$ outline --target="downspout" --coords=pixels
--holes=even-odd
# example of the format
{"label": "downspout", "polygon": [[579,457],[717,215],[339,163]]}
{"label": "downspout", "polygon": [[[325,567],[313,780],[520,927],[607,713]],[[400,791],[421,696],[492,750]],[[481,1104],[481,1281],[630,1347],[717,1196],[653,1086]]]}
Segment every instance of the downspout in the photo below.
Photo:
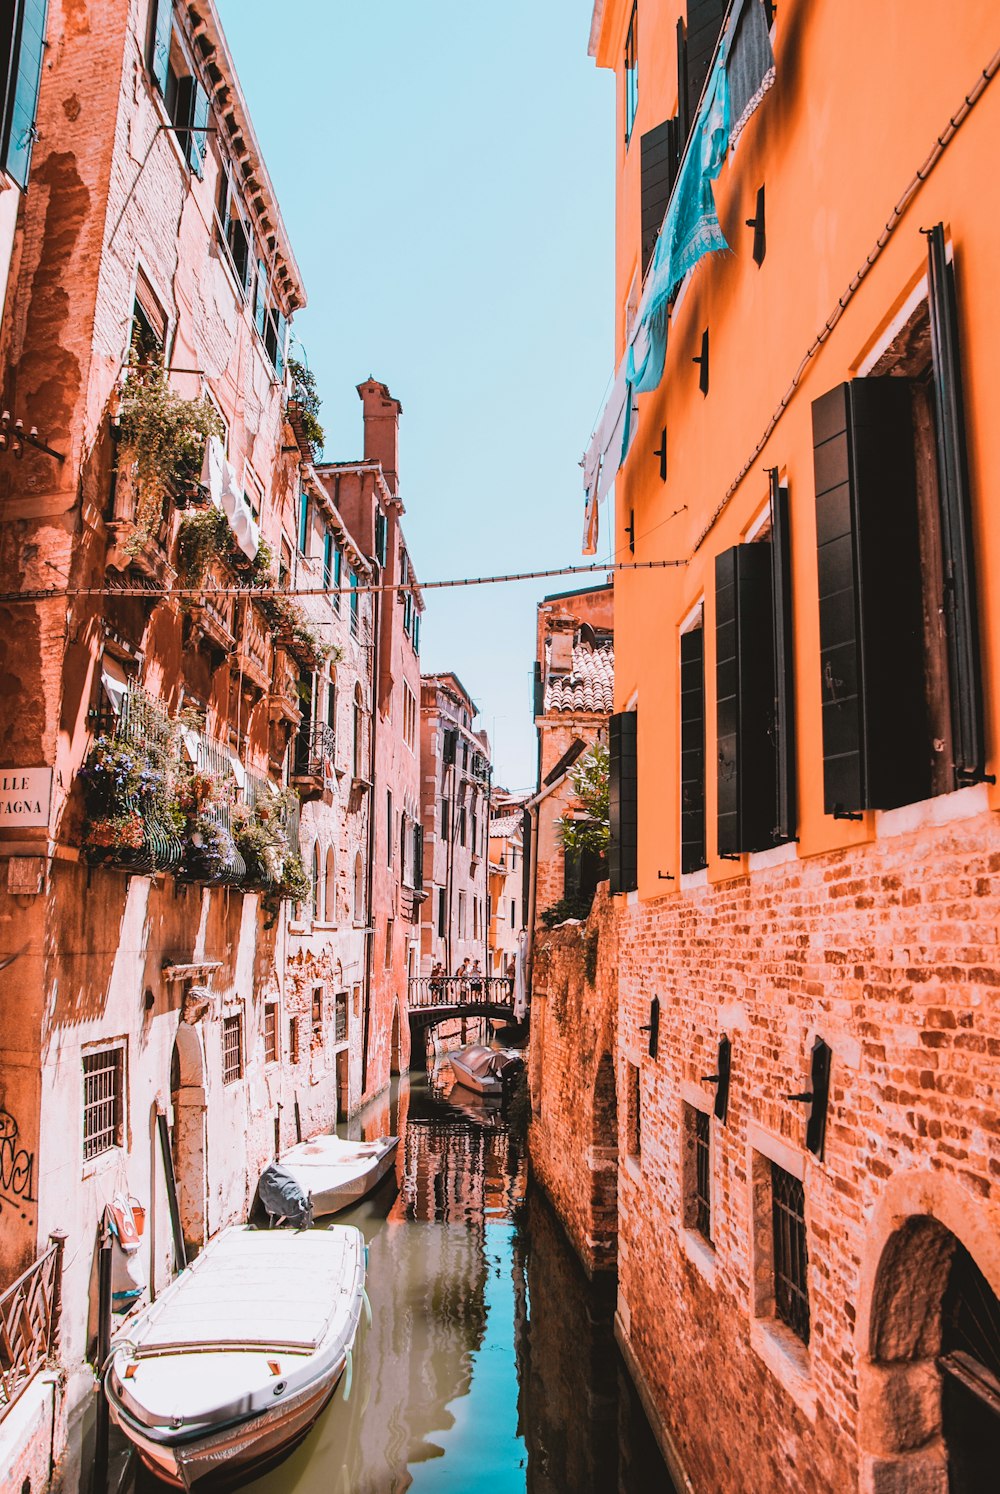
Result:
{"label": "downspout", "polygon": [[[379,665],[378,661],[379,627],[378,593],[372,597],[372,641],[371,646],[372,672],[372,698],[369,764],[369,785],[368,861],[366,879],[365,936],[366,942],[363,1011],[362,1100],[367,1092],[371,1001],[373,980],[375,927],[374,922],[373,893],[376,825],[375,794],[376,741],[378,707]],[[376,561],[372,561],[376,581],[380,576],[380,569]]]}

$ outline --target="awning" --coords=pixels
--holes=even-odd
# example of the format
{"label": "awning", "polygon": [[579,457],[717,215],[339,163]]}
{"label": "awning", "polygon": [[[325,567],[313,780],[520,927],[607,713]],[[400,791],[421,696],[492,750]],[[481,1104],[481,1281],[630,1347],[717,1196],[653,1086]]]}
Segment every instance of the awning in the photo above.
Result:
{"label": "awning", "polygon": [[105,654],[102,659],[101,669],[102,677],[102,687],[115,716],[121,718],[128,689],[128,678],[121,663],[111,655]]}

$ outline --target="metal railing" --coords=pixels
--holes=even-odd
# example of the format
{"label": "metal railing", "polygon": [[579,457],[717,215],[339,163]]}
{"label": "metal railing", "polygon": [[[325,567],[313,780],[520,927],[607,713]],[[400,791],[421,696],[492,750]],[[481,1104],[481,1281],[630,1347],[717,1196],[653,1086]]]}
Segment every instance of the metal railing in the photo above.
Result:
{"label": "metal railing", "polygon": [[53,1232],[48,1249],[0,1295],[0,1423],[40,1369],[58,1356],[62,1293],[62,1274],[65,1233]]}
{"label": "metal railing", "polygon": [[411,1009],[445,1006],[467,1006],[487,1004],[513,1007],[513,981],[506,977],[474,975],[470,976],[436,976],[411,978],[408,983],[408,1004]]}
{"label": "metal railing", "polygon": [[313,723],[310,727],[299,732],[295,740],[294,761],[294,775],[327,779],[334,777],[335,747],[336,740],[334,729],[326,723]]}

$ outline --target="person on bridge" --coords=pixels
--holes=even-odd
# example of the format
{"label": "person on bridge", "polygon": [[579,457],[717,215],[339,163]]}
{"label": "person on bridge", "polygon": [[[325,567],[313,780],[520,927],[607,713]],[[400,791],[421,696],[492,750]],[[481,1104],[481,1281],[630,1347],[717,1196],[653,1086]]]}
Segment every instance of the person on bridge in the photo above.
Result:
{"label": "person on bridge", "polygon": [[445,968],[442,962],[438,961],[434,965],[431,972],[430,985],[430,991],[435,1000],[439,1001],[443,994],[443,982],[445,975]]}
{"label": "person on bridge", "polygon": [[481,994],[482,990],[482,974],[480,962],[477,958],[472,964],[471,970],[469,973],[471,991],[475,994]]}
{"label": "person on bridge", "polygon": [[458,1000],[466,999],[466,983],[468,982],[470,962],[467,956],[454,974],[459,983],[458,990]]}

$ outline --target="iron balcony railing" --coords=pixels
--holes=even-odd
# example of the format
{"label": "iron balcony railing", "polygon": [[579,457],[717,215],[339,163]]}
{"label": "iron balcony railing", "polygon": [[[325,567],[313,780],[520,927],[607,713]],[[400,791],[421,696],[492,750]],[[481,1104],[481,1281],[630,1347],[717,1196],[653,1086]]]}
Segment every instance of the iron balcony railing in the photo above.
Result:
{"label": "iron balcony railing", "polygon": [[332,779],[334,775],[335,751],[336,739],[334,729],[326,723],[314,723],[297,734],[295,743],[294,776]]}
{"label": "iron balcony railing", "polygon": [[435,976],[410,978],[408,985],[408,1002],[410,1009],[416,1009],[443,1006],[470,1006],[486,1004],[513,1007],[513,982],[510,978],[480,975],[462,976]]}
{"label": "iron balcony railing", "polygon": [[63,1253],[66,1236],[61,1231],[51,1234],[49,1248],[0,1295],[0,1423],[41,1368],[58,1357],[61,1308]]}

